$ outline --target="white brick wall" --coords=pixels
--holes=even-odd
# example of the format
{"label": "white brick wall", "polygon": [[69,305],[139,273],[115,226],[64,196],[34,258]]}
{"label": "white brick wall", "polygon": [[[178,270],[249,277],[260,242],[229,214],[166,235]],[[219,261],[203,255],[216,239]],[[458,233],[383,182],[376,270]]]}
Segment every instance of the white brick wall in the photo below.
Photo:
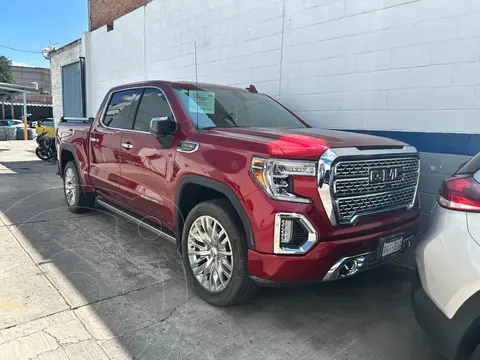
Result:
{"label": "white brick wall", "polygon": [[278,97],[313,124],[324,127],[360,129],[480,133],[480,0],[210,0],[204,3],[193,0],[155,0],[147,5],[117,20],[113,31],[107,33],[104,27],[87,35],[90,86],[88,110],[92,116],[109,87],[122,83],[147,79],[195,80],[194,42],[197,42],[198,76],[200,81],[242,86],[253,83],[262,91]]}

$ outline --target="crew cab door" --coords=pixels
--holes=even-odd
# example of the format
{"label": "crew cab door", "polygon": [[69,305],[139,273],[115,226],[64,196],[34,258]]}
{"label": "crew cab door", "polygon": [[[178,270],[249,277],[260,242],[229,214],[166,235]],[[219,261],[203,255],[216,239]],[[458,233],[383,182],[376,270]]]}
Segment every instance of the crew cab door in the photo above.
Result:
{"label": "crew cab door", "polygon": [[173,159],[175,152],[175,148],[169,149],[163,149],[157,138],[149,133],[149,128],[152,117],[159,117],[168,116],[174,120],[173,113],[164,93],[158,88],[145,88],[141,97],[133,127],[133,131],[123,132],[121,140],[121,160],[120,168],[122,180],[120,185],[121,191],[128,206],[143,213],[148,215],[148,220],[171,229],[173,220],[173,206],[170,200],[173,192],[171,181],[173,172]]}
{"label": "crew cab door", "polygon": [[123,197],[119,192],[121,151],[121,137],[125,129],[132,129],[135,111],[142,90],[136,89],[113,92],[106,105],[106,109],[99,122],[94,123],[90,132],[90,178],[93,185],[100,195],[118,202],[123,202]]}

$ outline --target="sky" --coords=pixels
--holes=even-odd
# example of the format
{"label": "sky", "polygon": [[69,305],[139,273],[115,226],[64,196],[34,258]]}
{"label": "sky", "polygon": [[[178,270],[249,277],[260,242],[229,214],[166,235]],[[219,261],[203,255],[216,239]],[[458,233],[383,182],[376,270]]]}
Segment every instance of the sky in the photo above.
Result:
{"label": "sky", "polygon": [[[87,0],[0,0],[1,17],[0,26],[0,54],[12,60],[13,65],[49,67],[49,63],[41,54],[42,49],[52,44],[59,47],[69,43],[81,37],[82,32],[87,31],[88,21]],[[30,53],[10,50],[1,46],[6,46],[37,53]]]}

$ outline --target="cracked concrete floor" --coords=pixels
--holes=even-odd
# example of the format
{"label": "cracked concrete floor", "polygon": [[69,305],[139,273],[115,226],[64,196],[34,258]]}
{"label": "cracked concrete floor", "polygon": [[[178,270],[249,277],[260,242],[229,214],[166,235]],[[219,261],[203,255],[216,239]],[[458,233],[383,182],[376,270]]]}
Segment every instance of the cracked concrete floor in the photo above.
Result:
{"label": "cracked concrete floor", "polygon": [[76,215],[69,213],[65,206],[59,178],[55,174],[55,165],[38,161],[33,153],[34,142],[0,142],[0,360],[33,359],[195,359],[331,359],[434,360],[438,358],[429,347],[427,339],[415,323],[409,301],[409,271],[396,266],[386,266],[347,281],[312,287],[281,289],[263,289],[247,304],[229,308],[214,308],[203,302],[190,292],[186,284],[181,263],[173,246],[99,208],[86,214]]}

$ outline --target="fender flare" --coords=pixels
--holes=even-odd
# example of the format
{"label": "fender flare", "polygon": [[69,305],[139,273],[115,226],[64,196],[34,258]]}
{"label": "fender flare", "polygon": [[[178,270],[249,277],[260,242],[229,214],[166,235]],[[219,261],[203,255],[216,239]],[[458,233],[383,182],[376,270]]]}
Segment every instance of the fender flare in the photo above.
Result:
{"label": "fender flare", "polygon": [[71,145],[67,144],[61,144],[59,148],[59,159],[60,171],[60,175],[63,179],[63,170],[66,164],[63,164],[62,161],[62,153],[64,150],[67,151],[71,152],[74,158],[76,164],[78,169],[79,163],[73,147]]}
{"label": "fender flare", "polygon": [[230,187],[222,183],[212,179],[197,175],[188,174],[183,176],[178,183],[176,194],[176,203],[175,220],[177,245],[180,246],[182,238],[181,234],[183,230],[183,219],[179,209],[179,205],[182,199],[183,189],[190,184],[194,184],[212,189],[224,195],[231,203],[239,216],[245,230],[247,243],[248,248],[253,249],[255,243],[252,229],[250,221],[239,199]]}
{"label": "fender flare", "polygon": [[[82,182],[82,175],[80,172],[79,162],[77,156],[73,147],[69,144],[61,144],[59,148],[58,157],[59,155],[59,170],[60,176],[63,180],[63,171],[66,164],[62,164],[62,153],[64,150],[69,152],[72,153],[77,169],[80,178],[79,181]],[[84,197],[88,196],[87,195],[86,192],[86,188],[90,186],[91,185],[88,185],[82,184],[81,189]]]}

